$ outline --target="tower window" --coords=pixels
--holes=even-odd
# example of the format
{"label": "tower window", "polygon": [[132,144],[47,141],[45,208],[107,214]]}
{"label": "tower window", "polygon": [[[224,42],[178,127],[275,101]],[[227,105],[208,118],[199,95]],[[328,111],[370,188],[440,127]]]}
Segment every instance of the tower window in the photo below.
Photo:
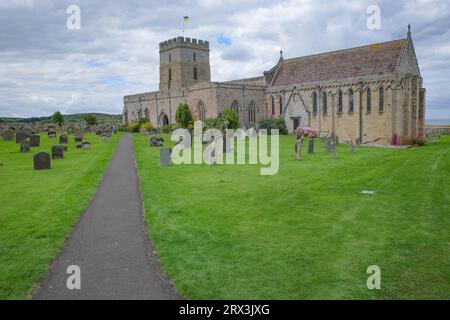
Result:
{"label": "tower window", "polygon": [[370,113],[371,111],[371,90],[369,87],[367,90],[367,112]]}
{"label": "tower window", "polygon": [[172,72],[170,67],[169,69],[169,82],[173,81],[172,80]]}
{"label": "tower window", "polygon": [[384,110],[384,88],[382,87],[380,87],[379,92],[379,112],[383,112]]}
{"label": "tower window", "polygon": [[350,89],[348,93],[349,95],[349,112],[352,113],[354,112],[354,93],[352,89]]}
{"label": "tower window", "polygon": [[172,61],[171,56],[171,54],[169,54],[169,62],[171,62]]}
{"label": "tower window", "polygon": [[197,80],[198,78],[197,72],[197,68],[195,66],[193,73],[194,71],[194,80]]}
{"label": "tower window", "polygon": [[343,100],[342,91],[339,91],[338,98],[338,112],[341,113],[343,112]]}
{"label": "tower window", "polygon": [[327,111],[327,95],[325,91],[322,96],[323,104],[323,113],[325,113],[326,115]]}
{"label": "tower window", "polygon": [[275,100],[273,96],[271,97],[271,101],[272,115],[276,114],[275,113]]}
{"label": "tower window", "polygon": [[317,94],[315,91],[313,94],[313,113],[316,114],[317,114]]}
{"label": "tower window", "polygon": [[193,60],[196,61],[196,53],[194,53],[193,56]]}
{"label": "tower window", "polygon": [[283,103],[282,96],[279,96],[279,109],[280,115],[283,114]]}

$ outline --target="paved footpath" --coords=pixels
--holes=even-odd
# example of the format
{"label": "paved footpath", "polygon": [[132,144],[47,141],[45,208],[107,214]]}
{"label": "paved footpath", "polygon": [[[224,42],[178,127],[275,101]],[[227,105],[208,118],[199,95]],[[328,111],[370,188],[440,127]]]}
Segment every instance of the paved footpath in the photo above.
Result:
{"label": "paved footpath", "polygon": [[[80,219],[63,250],[51,265],[48,273],[42,281],[39,289],[33,298],[38,299],[180,299],[173,287],[161,271],[150,243],[146,235],[146,228],[143,219],[138,177],[136,171],[132,136],[128,134],[122,138],[118,145],[116,152],[94,197],[85,213]],[[79,265],[81,272],[81,290],[68,290],[66,283],[70,275],[65,272],[70,265]]]}

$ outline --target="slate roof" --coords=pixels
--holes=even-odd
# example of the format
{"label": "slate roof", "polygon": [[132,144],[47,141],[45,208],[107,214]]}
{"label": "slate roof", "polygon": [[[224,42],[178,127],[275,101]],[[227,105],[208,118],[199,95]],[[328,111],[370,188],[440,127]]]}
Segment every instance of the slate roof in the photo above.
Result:
{"label": "slate roof", "polygon": [[390,74],[394,73],[399,59],[403,51],[407,39],[392,41],[337,51],[314,55],[284,60],[281,63],[273,81],[271,86],[279,86],[306,83],[337,80],[343,78]]}

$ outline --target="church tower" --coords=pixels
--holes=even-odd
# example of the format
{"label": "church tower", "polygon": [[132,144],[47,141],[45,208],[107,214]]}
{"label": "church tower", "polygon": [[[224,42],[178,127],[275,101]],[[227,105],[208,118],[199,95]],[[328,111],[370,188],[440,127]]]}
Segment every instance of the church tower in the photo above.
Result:
{"label": "church tower", "polygon": [[160,43],[159,45],[160,51],[160,91],[164,92],[171,91],[176,91],[187,87],[199,82],[210,81],[209,43],[208,41],[186,38],[180,36]]}

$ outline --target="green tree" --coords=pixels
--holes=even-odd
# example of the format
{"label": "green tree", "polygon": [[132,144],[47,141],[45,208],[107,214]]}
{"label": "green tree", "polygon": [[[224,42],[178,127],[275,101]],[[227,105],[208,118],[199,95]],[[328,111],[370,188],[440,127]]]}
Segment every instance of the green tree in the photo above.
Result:
{"label": "green tree", "polygon": [[185,103],[181,103],[178,107],[176,112],[176,116],[175,116],[177,124],[182,128],[188,128],[189,125],[192,124],[192,115],[189,109],[189,106]]}
{"label": "green tree", "polygon": [[86,114],[84,117],[84,119],[88,125],[97,125],[98,121],[97,123],[97,117],[93,114]]}
{"label": "green tree", "polygon": [[224,110],[223,117],[227,123],[227,128],[235,130],[239,128],[239,116],[237,112],[229,108],[227,108]]}
{"label": "green tree", "polygon": [[61,127],[64,123],[64,118],[60,111],[58,111],[54,113],[51,118],[51,122],[56,124]]}

